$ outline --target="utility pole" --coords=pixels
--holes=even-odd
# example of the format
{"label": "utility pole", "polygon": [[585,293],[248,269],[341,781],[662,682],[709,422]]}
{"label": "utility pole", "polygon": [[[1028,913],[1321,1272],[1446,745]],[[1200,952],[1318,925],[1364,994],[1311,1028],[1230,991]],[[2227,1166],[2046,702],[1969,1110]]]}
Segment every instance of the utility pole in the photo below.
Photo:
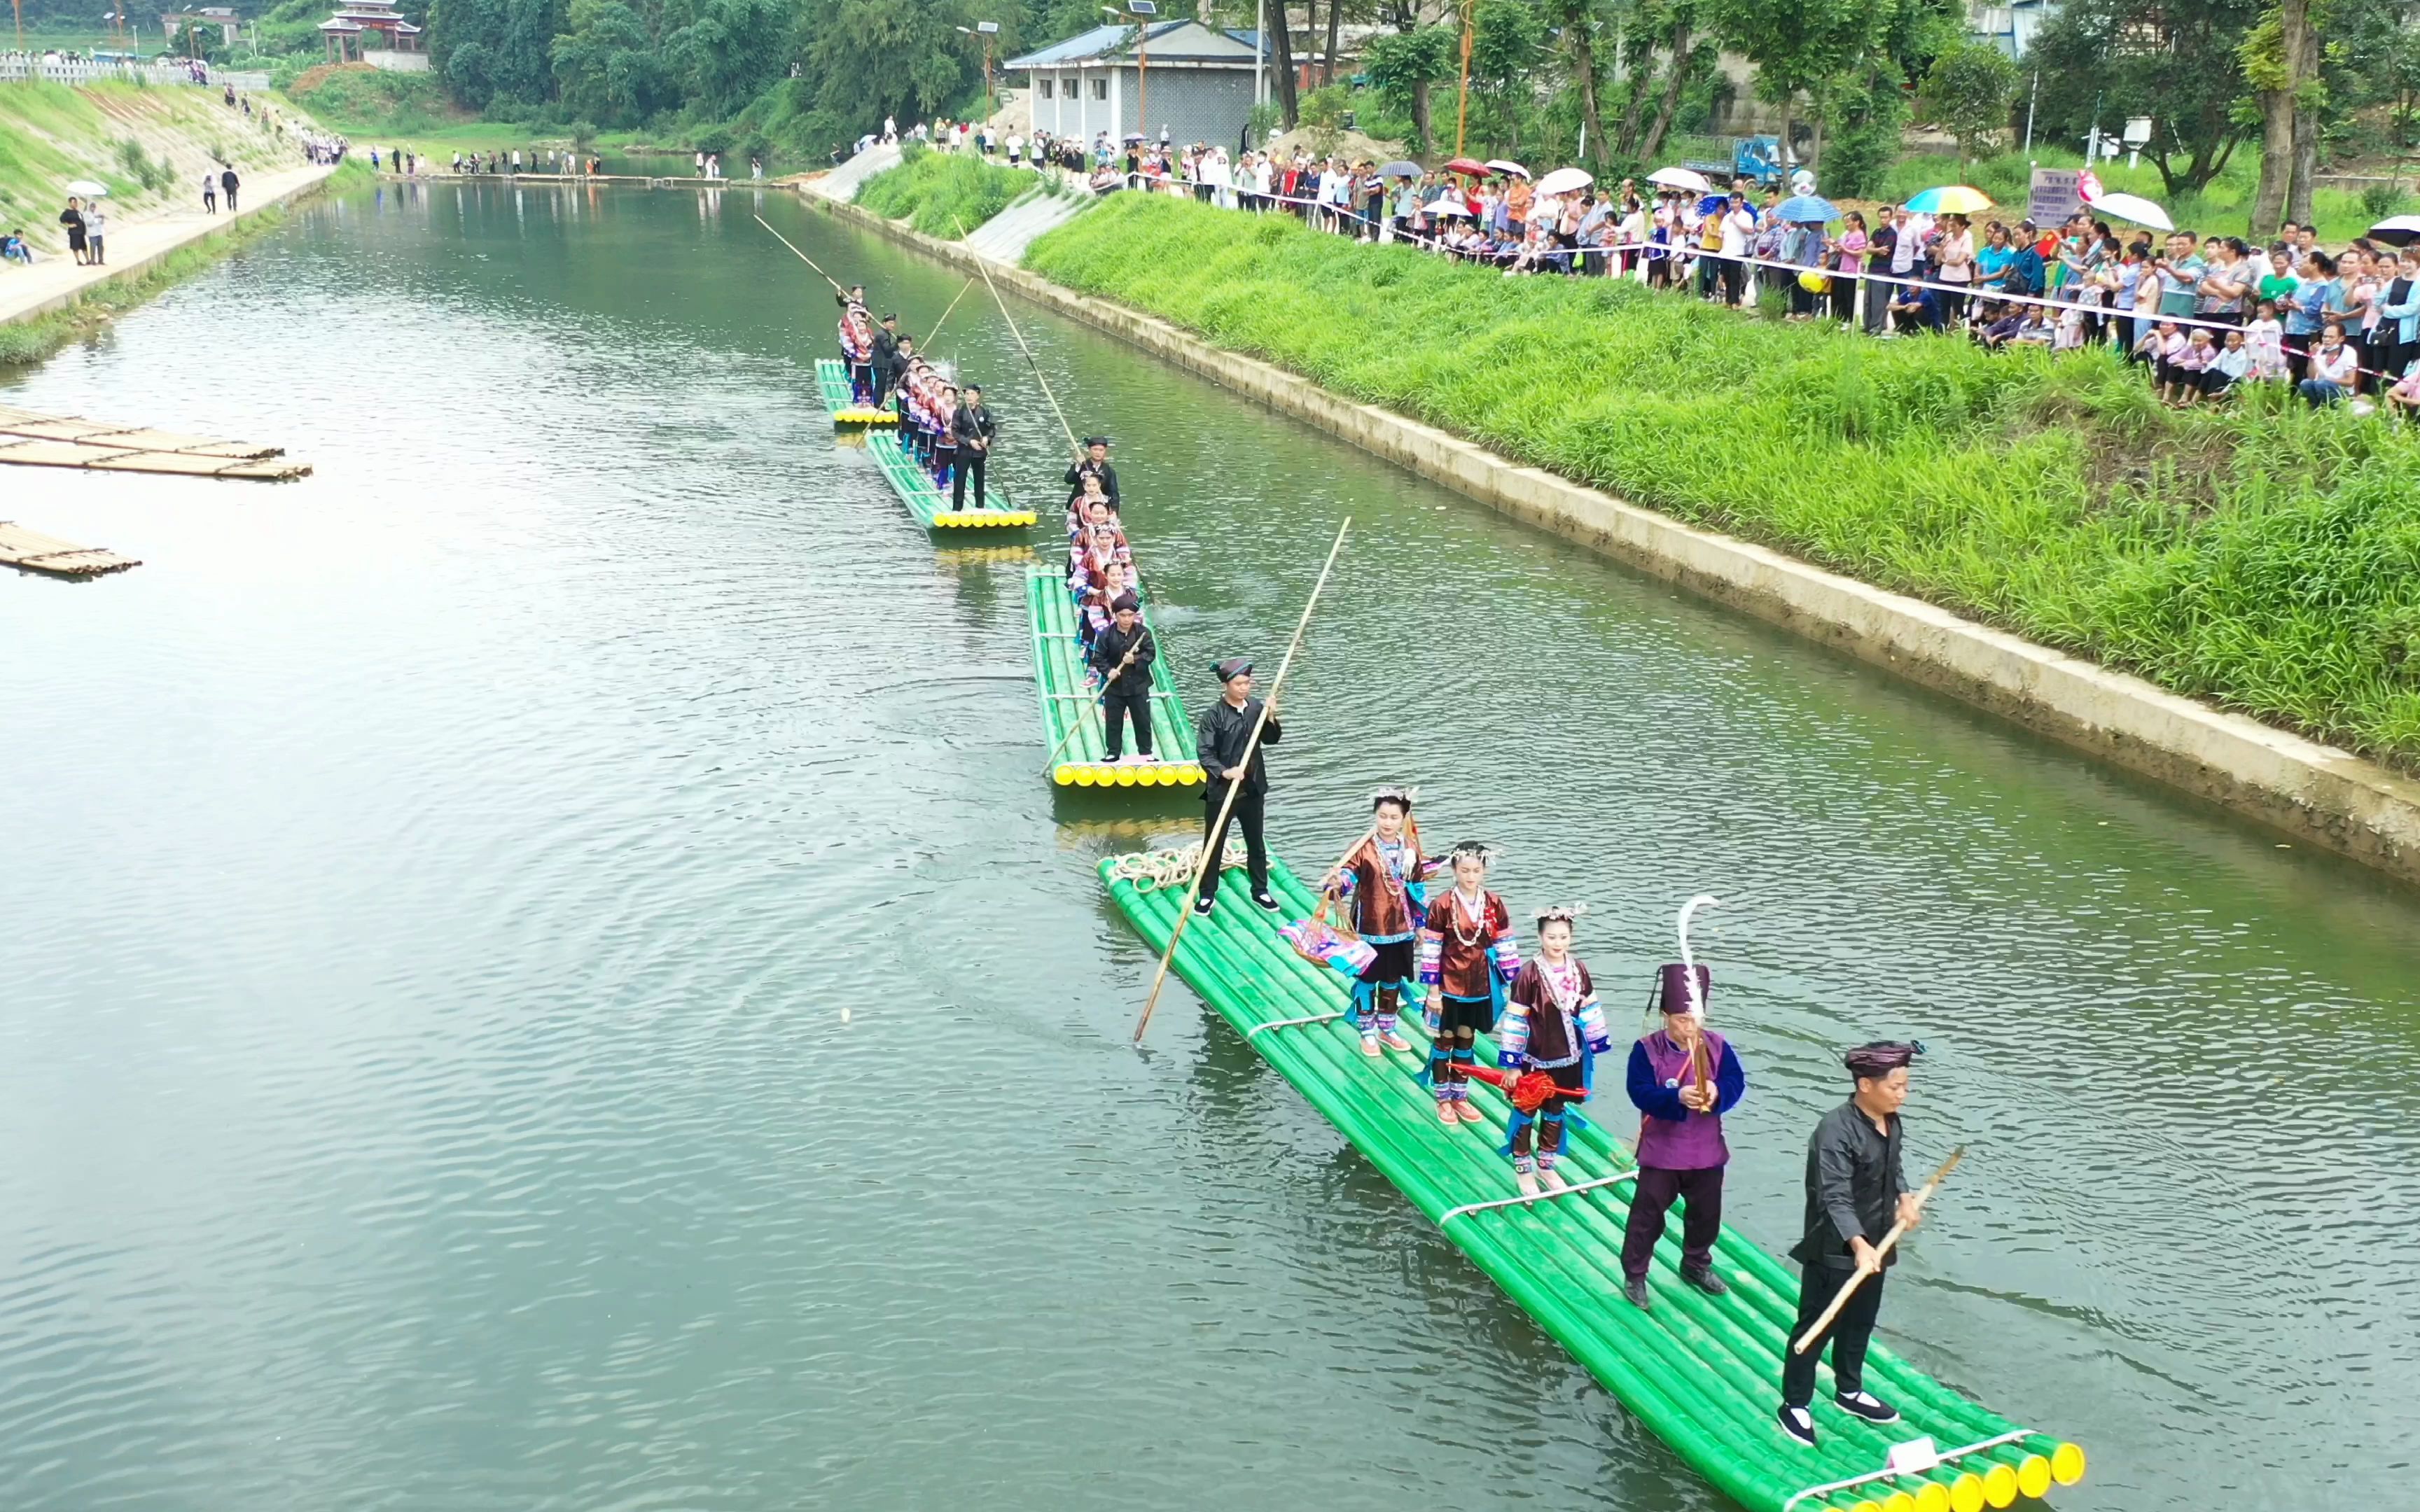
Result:
{"label": "utility pole", "polygon": [[[1127,0],[1127,11],[1136,19],[1138,60],[1138,130],[1145,141],[1149,141],[1147,100],[1147,34],[1150,23],[1156,14],[1156,0]],[[1114,18],[1125,19],[1125,14],[1110,7],[1105,6],[1101,9]]]}
{"label": "utility pole", "polygon": [[1459,157],[1464,154],[1467,111],[1467,101],[1473,39],[1473,0],[1461,0],[1462,34],[1460,47],[1460,81],[1458,90],[1456,153]]}
{"label": "utility pole", "polygon": [[1256,13],[1254,79],[1254,103],[1256,109],[1266,103],[1265,53],[1266,34],[1266,0],[1260,0]]}
{"label": "utility pole", "polygon": [[2024,151],[2029,155],[2034,133],[2035,116],[2039,93],[2040,73],[2038,68],[2033,71],[2028,101]]}

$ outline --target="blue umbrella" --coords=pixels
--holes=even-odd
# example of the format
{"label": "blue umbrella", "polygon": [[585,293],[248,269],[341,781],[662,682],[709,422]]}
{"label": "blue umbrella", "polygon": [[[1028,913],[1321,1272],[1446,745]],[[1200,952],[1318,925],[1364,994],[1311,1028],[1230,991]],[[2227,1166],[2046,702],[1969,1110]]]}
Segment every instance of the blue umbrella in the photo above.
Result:
{"label": "blue umbrella", "polygon": [[1729,195],[1722,193],[1712,193],[1701,197],[1697,206],[1697,212],[1701,216],[1713,213],[1728,205]]}
{"label": "blue umbrella", "polygon": [[1813,194],[1802,194],[1784,199],[1776,209],[1778,219],[1795,224],[1823,224],[1838,218],[1840,212],[1827,200]]}

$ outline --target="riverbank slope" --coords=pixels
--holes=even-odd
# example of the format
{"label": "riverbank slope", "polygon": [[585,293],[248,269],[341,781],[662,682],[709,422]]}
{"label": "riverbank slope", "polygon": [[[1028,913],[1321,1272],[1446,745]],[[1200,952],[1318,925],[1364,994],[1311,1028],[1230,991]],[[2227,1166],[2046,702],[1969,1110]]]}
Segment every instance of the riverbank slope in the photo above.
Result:
{"label": "riverbank slope", "polygon": [[[0,88],[0,225],[22,231],[37,254],[32,266],[0,265],[0,366],[38,361],[94,320],[132,305],[207,262],[233,242],[275,224],[289,202],[354,169],[307,163],[288,129],[309,124],[290,114],[256,105],[252,116],[229,110],[213,91],[113,84],[89,87],[12,83]],[[106,267],[80,266],[69,255],[57,216],[72,181],[88,178],[107,185]],[[203,209],[201,178],[229,164],[240,174],[239,211]]]}
{"label": "riverbank slope", "polygon": [[[2105,359],[1982,353],[1953,342],[1875,345],[1765,322],[1601,280],[1515,279],[1160,197],[1119,196],[1038,241],[1012,281],[1024,290],[1482,500],[1996,712],[2409,878],[2420,879],[2420,784],[2319,738],[2331,736],[2408,767],[2420,749],[2420,658],[2397,654],[2397,625],[2420,625],[2420,446],[2377,422],[2257,402],[2227,414],[2167,415]],[[845,206],[842,209],[947,256],[972,255]],[[2217,699],[2273,723],[2226,712],[2183,694]]]}

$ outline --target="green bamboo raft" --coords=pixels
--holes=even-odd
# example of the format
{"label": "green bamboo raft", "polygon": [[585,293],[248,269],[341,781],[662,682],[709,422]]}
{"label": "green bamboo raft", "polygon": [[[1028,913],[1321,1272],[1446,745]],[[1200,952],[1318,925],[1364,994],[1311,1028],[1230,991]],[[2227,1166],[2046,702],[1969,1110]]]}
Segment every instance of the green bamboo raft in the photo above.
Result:
{"label": "green bamboo raft", "polygon": [[[1415,1054],[1370,1060],[1341,1016],[1348,988],[1340,972],[1303,959],[1276,931],[1280,918],[1249,905],[1243,877],[1221,887],[1218,910],[1191,923],[1174,958],[1174,969],[1391,1181],[1640,1419],[1727,1496],[1756,1512],[1980,1512],[2080,1481],[2086,1468],[2082,1448],[2006,1421],[1954,1393],[1878,1345],[1869,1354],[1868,1385],[1900,1409],[1900,1424],[1872,1427],[1831,1406],[1828,1387],[1815,1398],[1820,1446],[1807,1450],[1783,1437],[1774,1420],[1781,1359],[1795,1317],[1796,1281],[1778,1261],[1727,1227],[1716,1250],[1730,1292],[1710,1298],[1679,1280],[1679,1222],[1671,1222],[1651,1267],[1652,1311],[1640,1312],[1622,1299],[1620,1257],[1633,1158],[1592,1119],[1570,1138],[1562,1166],[1572,1190],[1523,1200],[1502,1156],[1507,1103],[1492,1087],[1474,1083],[1472,1096],[1488,1119],[1475,1130],[1443,1127],[1426,1088],[1412,1079],[1428,1054],[1417,1014],[1404,1024]],[[1099,869],[1115,903],[1154,948],[1166,949],[1190,876],[1190,858],[1162,851],[1107,858]],[[1307,918],[1317,902],[1282,865],[1272,863],[1272,886],[1291,918]],[[1925,1437],[1936,1446],[1934,1467],[1891,1472],[1891,1449]],[[1605,1119],[1630,1116],[1617,1081]]]}
{"label": "green bamboo raft", "polygon": [[1033,511],[1016,509],[1002,489],[994,485],[987,488],[988,508],[952,510],[949,498],[938,489],[923,468],[902,452],[896,434],[876,431],[869,434],[865,446],[914,518],[928,530],[1030,527],[1037,520]]}
{"label": "green bamboo raft", "polygon": [[1194,737],[1164,654],[1152,663],[1152,712],[1156,763],[1109,764],[1106,759],[1105,724],[1097,696],[1088,689],[1075,625],[1075,608],[1064,579],[1048,568],[1030,569],[1026,590],[1043,729],[1056,756],[1050,776],[1059,786],[1112,787],[1191,786],[1205,782]]}
{"label": "green bamboo raft", "polygon": [[857,405],[845,362],[835,359],[823,359],[816,362],[815,370],[822,399],[834,425],[876,425],[896,424],[896,414],[891,410]]}

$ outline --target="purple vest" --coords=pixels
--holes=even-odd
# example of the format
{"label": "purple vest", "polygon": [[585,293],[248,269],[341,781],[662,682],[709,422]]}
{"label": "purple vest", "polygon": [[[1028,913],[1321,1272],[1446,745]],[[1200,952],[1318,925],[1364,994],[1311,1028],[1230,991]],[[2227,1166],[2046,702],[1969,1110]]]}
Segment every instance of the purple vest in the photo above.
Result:
{"label": "purple vest", "polygon": [[[1678,1122],[1643,1115],[1636,1152],[1639,1165],[1679,1170],[1706,1169],[1728,1165],[1728,1148],[1723,1135],[1721,1114],[1693,1111]],[[1639,1040],[1659,1085],[1691,1086],[1690,1057],[1659,1030]],[[1701,1031],[1707,1047],[1710,1087],[1722,1063],[1726,1041],[1711,1029]]]}

